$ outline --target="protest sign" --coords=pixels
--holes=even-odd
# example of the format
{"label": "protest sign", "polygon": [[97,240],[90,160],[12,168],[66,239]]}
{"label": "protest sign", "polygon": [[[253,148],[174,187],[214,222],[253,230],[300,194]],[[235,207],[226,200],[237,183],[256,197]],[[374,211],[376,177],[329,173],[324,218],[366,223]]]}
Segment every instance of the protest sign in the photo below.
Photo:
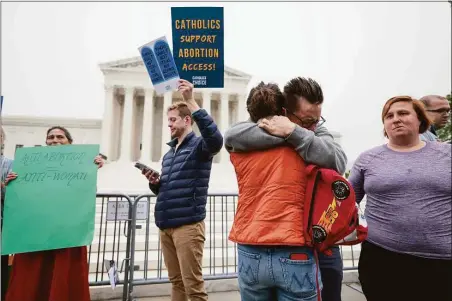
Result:
{"label": "protest sign", "polygon": [[165,36],[163,36],[144,45],[138,48],[155,90],[157,94],[162,94],[169,91],[177,90],[178,84],[179,76],[171,50]]}
{"label": "protest sign", "polygon": [[30,147],[17,149],[13,166],[13,171],[18,175],[16,179],[9,183],[6,190],[2,239],[2,255],[64,248],[89,245],[92,241],[94,233],[97,173],[97,167],[94,163],[94,159],[99,151],[99,145],[62,145],[64,146]]}
{"label": "protest sign", "polygon": [[224,88],[224,28],[223,7],[174,7],[171,9],[172,21],[172,34],[174,58],[180,77],[193,83],[196,88]]}

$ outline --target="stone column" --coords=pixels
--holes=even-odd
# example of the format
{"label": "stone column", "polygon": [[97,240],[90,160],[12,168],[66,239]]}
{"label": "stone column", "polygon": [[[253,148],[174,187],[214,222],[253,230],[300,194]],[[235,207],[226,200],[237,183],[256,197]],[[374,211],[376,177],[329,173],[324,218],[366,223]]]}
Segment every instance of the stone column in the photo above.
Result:
{"label": "stone column", "polygon": [[[226,131],[229,127],[229,94],[223,92],[221,93],[220,110],[220,119],[221,123],[220,128],[222,135],[223,133],[223,138]],[[220,153],[221,153],[220,161],[221,163],[228,162],[229,158],[229,154],[223,146]]]}
{"label": "stone column", "polygon": [[131,161],[132,133],[133,115],[134,95],[135,89],[129,87],[124,89],[124,95],[125,93],[124,102],[123,119],[121,132],[120,161]]}
{"label": "stone column", "polygon": [[104,110],[102,122],[101,139],[101,153],[105,154],[111,161],[112,151],[111,153],[112,139],[112,127],[114,123],[113,116],[114,103],[115,99],[115,94],[114,96],[115,90],[113,86],[104,85],[105,93]]}
{"label": "stone column", "polygon": [[209,115],[211,115],[211,91],[207,90],[206,90],[202,92],[202,100],[203,98],[202,104],[202,108],[206,110]]}
{"label": "stone column", "polygon": [[246,95],[244,94],[239,94],[237,98],[238,102],[237,110],[238,112],[238,122],[244,121],[248,119],[249,118],[249,114],[246,107]]}
{"label": "stone column", "polygon": [[144,106],[143,118],[142,133],[142,142],[141,156],[140,160],[146,162],[151,160],[151,148],[153,128],[153,122],[152,118],[154,113],[154,90],[150,89],[145,89]]}
{"label": "stone column", "polygon": [[161,158],[162,159],[163,157],[169,149],[169,147],[167,144],[171,139],[171,134],[168,125],[167,111],[168,107],[172,104],[172,92],[168,92],[164,94],[163,111],[162,133]]}

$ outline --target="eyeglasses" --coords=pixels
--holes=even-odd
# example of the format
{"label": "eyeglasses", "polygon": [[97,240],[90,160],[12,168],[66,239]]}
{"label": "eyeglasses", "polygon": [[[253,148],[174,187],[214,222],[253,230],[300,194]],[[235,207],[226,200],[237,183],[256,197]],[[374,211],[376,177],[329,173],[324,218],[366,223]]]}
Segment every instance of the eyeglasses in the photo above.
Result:
{"label": "eyeglasses", "polygon": [[320,115],[320,120],[313,119],[308,121],[304,120],[303,120],[297,116],[297,115],[286,108],[285,108],[288,113],[292,115],[299,120],[303,128],[309,128],[315,125],[318,127],[319,127],[325,123],[327,121],[321,116]]}
{"label": "eyeglasses", "polygon": [[440,108],[442,109],[431,110],[427,110],[427,111],[436,113],[441,114],[450,114],[451,109],[449,108]]}

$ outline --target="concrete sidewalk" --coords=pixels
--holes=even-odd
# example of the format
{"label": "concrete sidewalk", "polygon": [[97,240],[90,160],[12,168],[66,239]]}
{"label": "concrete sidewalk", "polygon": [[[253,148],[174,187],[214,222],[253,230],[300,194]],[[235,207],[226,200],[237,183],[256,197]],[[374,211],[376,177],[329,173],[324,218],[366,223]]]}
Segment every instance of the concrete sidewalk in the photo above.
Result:
{"label": "concrete sidewalk", "polygon": [[[359,284],[343,284],[342,289],[342,301],[366,301],[366,299],[362,293],[361,293]],[[209,301],[240,301],[240,294],[236,291],[232,291],[230,292],[221,292],[209,293]],[[135,299],[138,301],[171,301],[171,298],[168,296],[164,297],[160,297],[142,298]]]}
{"label": "concrete sidewalk", "polygon": [[[207,291],[209,296],[209,301],[240,301],[240,295],[238,291],[238,285],[237,278],[232,278],[230,279],[208,280],[205,282]],[[171,291],[171,283],[161,283],[157,284],[138,285],[133,287],[132,301],[171,301],[170,295]],[[344,271],[344,276],[342,288],[342,301],[367,301],[362,292],[358,279],[358,275],[356,271]],[[103,301],[107,300],[122,301],[123,286],[118,286],[114,291],[108,286],[104,286],[102,287],[90,287],[92,301]]]}

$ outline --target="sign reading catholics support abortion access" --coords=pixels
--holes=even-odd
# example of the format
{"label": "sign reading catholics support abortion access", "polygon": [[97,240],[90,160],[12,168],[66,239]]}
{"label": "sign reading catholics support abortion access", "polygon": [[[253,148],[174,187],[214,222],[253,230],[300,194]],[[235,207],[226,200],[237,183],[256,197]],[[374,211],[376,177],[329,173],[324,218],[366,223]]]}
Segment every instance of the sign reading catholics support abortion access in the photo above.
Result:
{"label": "sign reading catholics support abortion access", "polygon": [[175,62],[181,78],[192,82],[196,88],[224,88],[224,11],[222,7],[174,7],[171,9],[172,23],[172,28],[173,50]]}
{"label": "sign reading catholics support abortion access", "polygon": [[163,36],[144,45],[139,47],[139,51],[157,94],[162,94],[169,91],[177,90],[178,86],[179,75],[177,70],[171,50],[165,36]]}
{"label": "sign reading catholics support abortion access", "polygon": [[64,146],[30,147],[17,149],[13,166],[13,171],[18,175],[16,179],[9,183],[6,189],[2,235],[2,255],[57,249],[90,245],[94,236],[97,172],[98,167],[94,163],[94,158],[99,152],[99,145],[64,145]]}

